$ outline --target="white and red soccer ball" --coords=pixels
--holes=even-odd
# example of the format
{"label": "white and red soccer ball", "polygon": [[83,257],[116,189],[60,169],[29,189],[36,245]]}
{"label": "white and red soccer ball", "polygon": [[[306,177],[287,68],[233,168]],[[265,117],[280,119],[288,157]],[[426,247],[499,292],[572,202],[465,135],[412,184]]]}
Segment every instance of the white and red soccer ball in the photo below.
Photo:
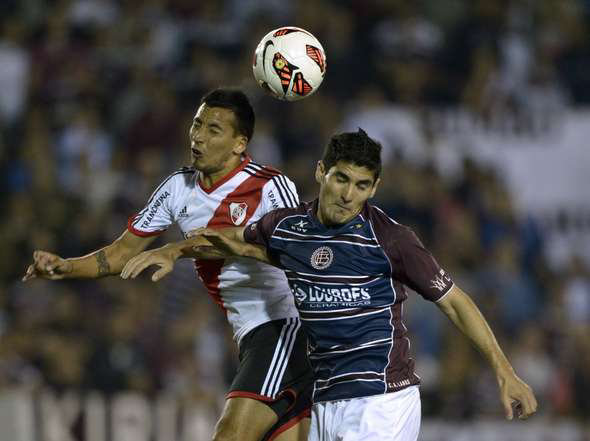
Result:
{"label": "white and red soccer ball", "polygon": [[289,101],[295,101],[307,97],[316,92],[324,77],[326,69],[326,58],[324,50],[319,41],[310,33],[303,29],[295,27],[281,27],[270,32],[262,38],[255,51],[253,63],[253,70],[254,76],[260,86],[276,98]]}

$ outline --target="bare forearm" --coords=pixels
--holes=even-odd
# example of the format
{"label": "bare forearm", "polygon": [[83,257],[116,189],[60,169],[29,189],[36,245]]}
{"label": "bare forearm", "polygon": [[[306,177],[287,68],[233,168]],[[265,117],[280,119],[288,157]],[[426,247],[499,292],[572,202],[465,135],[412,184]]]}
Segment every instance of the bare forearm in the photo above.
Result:
{"label": "bare forearm", "polygon": [[72,271],[65,277],[72,278],[97,278],[109,275],[118,275],[129,260],[144,250],[156,237],[139,237],[125,230],[122,235],[111,244],[98,250],[78,258],[67,259],[72,265]]}
{"label": "bare forearm", "polygon": [[72,264],[72,271],[65,277],[70,278],[98,278],[110,275],[115,275],[120,273],[125,264],[132,256],[130,252],[126,253],[124,249],[115,243],[81,257],[65,259]]}
{"label": "bare forearm", "polygon": [[468,295],[464,294],[458,287],[452,288],[459,291],[455,293],[455,299],[446,307],[440,307],[460,331],[471,340],[474,345],[487,359],[494,370],[498,374],[508,371],[512,372],[512,368],[508,360],[499,345],[489,325],[480,311]]}
{"label": "bare forearm", "polygon": [[507,419],[512,419],[516,410],[518,418],[523,419],[533,414],[537,408],[537,402],[533,392],[529,386],[518,377],[504,354],[487,322],[471,298],[455,285],[448,294],[436,304],[451,320],[474,344],[477,348],[488,360],[495,372],[500,392],[500,399],[504,407],[505,414]]}
{"label": "bare forearm", "polygon": [[[183,242],[175,245],[184,257],[195,257],[203,259],[218,259],[228,257],[249,257],[267,263],[272,264],[267,254],[266,250],[263,246],[246,243],[244,237],[244,227],[217,229],[202,228],[194,231],[194,236]],[[192,249],[186,249],[188,245]]]}

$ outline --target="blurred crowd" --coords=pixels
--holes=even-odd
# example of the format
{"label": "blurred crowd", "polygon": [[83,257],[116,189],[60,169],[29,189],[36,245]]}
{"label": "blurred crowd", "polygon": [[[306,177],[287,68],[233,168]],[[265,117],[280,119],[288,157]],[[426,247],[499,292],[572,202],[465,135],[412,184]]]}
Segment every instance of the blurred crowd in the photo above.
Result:
{"label": "blurred crowd", "polygon": [[[203,400],[219,407],[237,359],[223,312],[208,298],[188,260],[181,262],[171,276],[155,285],[146,276],[130,282],[108,277],[99,281],[20,282],[34,249],[50,250],[66,257],[83,255],[113,241],[126,227],[128,216],[141,209],[162,178],[188,162],[188,128],[201,94],[215,87],[231,85],[243,88],[251,98],[258,118],[250,153],[258,161],[275,165],[296,181],[301,199],[314,197],[313,167],[331,133],[360,125],[384,143],[384,178],[375,202],[398,221],[414,227],[425,244],[483,310],[520,376],[533,387],[545,416],[572,416],[588,421],[590,407],[590,267],[574,255],[568,264],[556,269],[545,262],[543,229],[534,218],[517,215],[502,176],[465,157],[457,174],[442,175],[433,159],[433,131],[427,130],[422,117],[426,108],[462,107],[487,122],[506,115],[526,123],[528,115],[538,111],[553,112],[590,103],[590,3],[586,0],[446,0],[442,1],[368,0],[326,1],[242,0],[208,1],[181,0],[3,0],[0,5],[0,201],[4,214],[0,220],[0,388],[11,386],[96,389],[109,393],[130,389],[152,394],[165,390],[184,398]],[[418,370],[423,379],[423,414],[461,419],[501,413],[494,377],[486,363],[433,306],[412,295],[406,309]],[[271,29],[293,24],[313,32],[326,48],[328,66],[326,79],[316,95],[297,103],[278,102],[255,86],[251,71],[252,53],[259,39]],[[178,231],[168,231],[158,243],[181,239]]]}

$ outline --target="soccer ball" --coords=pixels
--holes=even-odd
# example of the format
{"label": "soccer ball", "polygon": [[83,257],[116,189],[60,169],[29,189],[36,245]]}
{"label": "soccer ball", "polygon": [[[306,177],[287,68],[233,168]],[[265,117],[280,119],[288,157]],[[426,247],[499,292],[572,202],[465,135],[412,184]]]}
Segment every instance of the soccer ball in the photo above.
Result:
{"label": "soccer ball", "polygon": [[309,32],[297,27],[281,27],[270,32],[262,38],[254,53],[253,68],[254,77],[262,88],[278,99],[290,101],[295,101],[310,96],[318,89],[324,77],[326,69],[326,57],[322,46],[318,40]]}

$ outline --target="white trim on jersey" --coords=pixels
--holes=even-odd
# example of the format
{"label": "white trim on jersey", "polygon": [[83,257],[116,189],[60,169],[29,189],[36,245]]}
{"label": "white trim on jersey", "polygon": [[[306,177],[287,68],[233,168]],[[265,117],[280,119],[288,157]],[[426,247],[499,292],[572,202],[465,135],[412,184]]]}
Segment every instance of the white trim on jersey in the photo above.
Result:
{"label": "white trim on jersey", "polygon": [[275,398],[277,394],[289,360],[296,338],[297,333],[301,325],[300,321],[297,317],[288,318],[281,331],[273,356],[271,363],[260,393],[265,396]]}
{"label": "white trim on jersey", "polygon": [[337,320],[356,319],[356,318],[370,315],[382,313],[387,310],[391,308],[389,307],[385,308],[384,308],[374,311],[347,316],[339,317],[327,317],[321,318],[323,317],[313,318],[301,318],[301,320],[306,321],[322,321]]}
{"label": "white trim on jersey", "polygon": [[389,216],[383,210],[378,207],[374,205],[370,206],[373,208],[374,208],[380,212],[386,217],[394,224],[398,225],[400,224]]}
{"label": "white trim on jersey", "polygon": [[[377,381],[384,382],[384,374],[379,372],[373,371],[359,371],[357,372],[349,372],[331,377],[326,379],[319,379],[315,381],[315,389],[319,390],[324,389],[330,388],[337,384],[341,384],[349,382],[358,381]],[[380,378],[353,378],[345,380],[330,384],[332,380],[348,376],[357,375],[362,375],[365,374],[375,374]],[[325,385],[319,386],[320,383]]]}
{"label": "white trim on jersey", "polygon": [[380,245],[375,245],[363,244],[352,242],[345,241],[341,240],[330,240],[320,239],[316,240],[310,239],[304,239],[306,240],[301,239],[285,238],[273,235],[271,239],[283,240],[283,241],[306,242],[331,243],[344,244],[348,244],[356,246],[376,248],[380,248]]}
{"label": "white trim on jersey", "polygon": [[296,274],[300,276],[306,276],[324,278],[339,278],[362,279],[367,279],[370,277],[372,280],[383,275],[383,273],[378,274],[373,276],[374,275],[368,276],[364,275],[360,276],[350,275],[334,274],[324,275],[307,273],[296,271],[285,271],[287,272]]}
{"label": "white trim on jersey", "polygon": [[435,303],[439,303],[441,301],[451,292],[455,285],[454,281],[448,290],[445,294],[435,301]]}
{"label": "white trim on jersey", "polygon": [[357,237],[369,241],[377,241],[376,237],[366,237],[358,234],[350,233],[345,233],[334,235],[320,235],[316,234],[312,235],[298,233],[294,231],[278,228],[274,231],[280,231],[288,233],[297,236],[308,238],[313,237],[311,238],[324,239],[331,238],[335,236],[340,237]]}
{"label": "white trim on jersey", "polygon": [[330,285],[353,286],[361,286],[369,284],[375,281],[375,279],[370,280],[365,282],[354,283],[348,282],[335,282],[331,281],[325,282],[298,277],[291,276],[287,275],[287,280],[293,280],[306,282],[311,283],[322,285]]}
{"label": "white trim on jersey", "polygon": [[351,352],[383,345],[391,343],[391,338],[384,338],[386,339],[381,339],[364,343],[358,346],[352,348],[342,349],[335,349],[330,351],[326,351],[319,354],[310,354],[309,357],[311,359],[320,359],[335,354],[339,354]]}

